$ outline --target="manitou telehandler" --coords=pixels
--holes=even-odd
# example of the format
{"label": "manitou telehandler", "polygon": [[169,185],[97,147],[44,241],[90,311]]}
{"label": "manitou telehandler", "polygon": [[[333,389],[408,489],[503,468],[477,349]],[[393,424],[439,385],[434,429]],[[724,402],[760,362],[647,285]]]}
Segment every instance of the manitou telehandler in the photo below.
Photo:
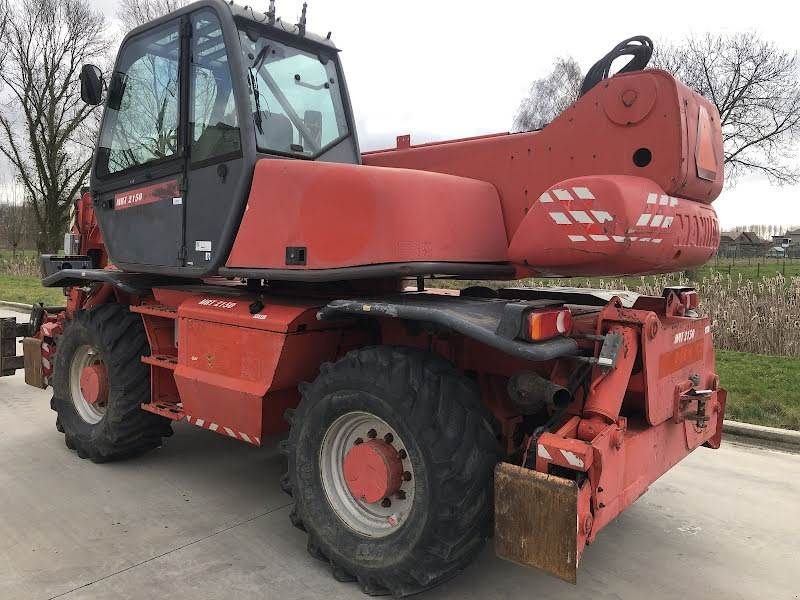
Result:
{"label": "manitou telehandler", "polygon": [[[65,288],[66,308],[35,307],[28,325],[4,320],[1,372],[24,368],[29,385],[53,388],[52,406],[67,447],[96,462],[125,458],[161,445],[177,420],[254,445],[287,430],[285,491],[293,497],[292,522],[307,533],[309,552],[330,564],[337,580],[355,580],[366,594],[408,595],[438,584],[469,565],[493,531],[496,553],[519,564],[536,566],[573,583],[584,546],[663,474],[700,445],[719,447],[726,396],[715,371],[710,321],[698,314],[698,295],[690,288],[667,288],[661,297],[576,288],[472,286],[458,292],[425,288],[439,278],[513,281],[529,277],[627,275],[678,271],[706,262],[720,242],[713,202],[723,187],[720,117],[712,104],[660,70],[644,70],[653,48],[644,36],[625,41],[590,71],[579,99],[544,129],[414,146],[402,135],[393,149],[361,154],[338,50],[331,40],[275,18],[274,5],[264,14],[215,0],[202,0],[133,30],[124,40],[107,86],[97,67],[85,66],[80,79],[84,101],[105,106],[88,188],[78,200],[64,256],[42,256],[44,286]],[[621,72],[609,78],[610,63],[625,54],[632,57]],[[24,337],[22,356],[15,356],[16,336]]]}

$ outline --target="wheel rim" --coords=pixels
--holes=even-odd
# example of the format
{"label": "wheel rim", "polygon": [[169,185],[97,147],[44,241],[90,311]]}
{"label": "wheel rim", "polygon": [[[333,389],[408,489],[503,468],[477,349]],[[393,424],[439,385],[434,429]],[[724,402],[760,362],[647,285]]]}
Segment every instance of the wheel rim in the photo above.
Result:
{"label": "wheel rim", "polygon": [[[322,442],[319,456],[322,485],[330,504],[337,516],[349,527],[358,533],[368,537],[385,537],[399,530],[405,523],[413,507],[415,487],[414,471],[404,442],[394,429],[379,417],[367,412],[350,412],[336,419],[327,430]],[[401,465],[401,481],[395,485],[390,484],[386,491],[391,494],[371,503],[354,496],[352,476],[349,484],[346,475],[345,462],[354,463],[353,448],[365,444],[357,451],[363,454],[367,444],[371,444],[381,457]],[[382,482],[391,473],[387,472],[379,474]],[[378,489],[373,485],[371,489]]]}
{"label": "wheel rim", "polygon": [[85,394],[82,384],[82,375],[85,381],[87,370],[96,370],[98,378],[104,378],[105,369],[96,349],[89,345],[82,345],[75,351],[70,368],[70,389],[72,402],[79,416],[86,422],[93,425],[101,421],[105,415],[107,402],[103,398],[102,391],[92,395]]}

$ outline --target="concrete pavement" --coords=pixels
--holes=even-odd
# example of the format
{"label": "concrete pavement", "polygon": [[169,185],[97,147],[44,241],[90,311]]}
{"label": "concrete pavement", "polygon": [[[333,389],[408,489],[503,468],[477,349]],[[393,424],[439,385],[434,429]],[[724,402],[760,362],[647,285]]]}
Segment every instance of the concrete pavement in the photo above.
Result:
{"label": "concrete pavement", "polygon": [[[299,598],[362,598],[355,585],[335,582],[326,566],[306,555],[304,534],[288,523],[288,499],[279,488],[281,461],[274,443],[260,450],[182,423],[164,447],[134,460],[101,466],[82,460],[66,448],[54,425],[55,415],[49,408],[50,393],[27,388],[20,375],[0,380],[0,599],[204,599],[257,598],[288,600]],[[800,455],[728,444],[718,451],[700,449],[655,484],[646,495],[606,529],[584,554],[576,587],[496,558],[490,546],[473,566],[446,585],[420,596],[425,599],[541,598],[548,599],[751,599],[800,600]]]}

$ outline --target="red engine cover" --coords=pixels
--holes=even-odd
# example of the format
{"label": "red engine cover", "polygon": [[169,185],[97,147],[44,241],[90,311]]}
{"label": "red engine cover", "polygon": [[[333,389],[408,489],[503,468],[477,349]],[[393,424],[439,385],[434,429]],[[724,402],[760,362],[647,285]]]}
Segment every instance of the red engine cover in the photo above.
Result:
{"label": "red engine cover", "polygon": [[[318,269],[420,261],[465,262],[507,262],[507,238],[496,190],[490,183],[431,172],[330,163],[265,159],[257,163],[247,208],[226,266],[239,268]],[[307,247],[307,262],[301,266],[286,265],[286,247]]]}

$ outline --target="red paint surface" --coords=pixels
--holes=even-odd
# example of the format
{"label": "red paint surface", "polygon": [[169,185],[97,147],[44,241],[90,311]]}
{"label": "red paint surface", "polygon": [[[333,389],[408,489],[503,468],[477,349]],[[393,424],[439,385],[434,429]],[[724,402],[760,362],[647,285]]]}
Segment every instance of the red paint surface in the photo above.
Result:
{"label": "red paint surface", "polygon": [[81,372],[79,382],[80,388],[83,395],[87,402],[93,405],[105,405],[108,399],[108,381],[106,369],[104,365],[98,363],[85,367]]}
{"label": "red paint surface", "polygon": [[[314,378],[322,361],[334,359],[344,332],[340,325],[316,321],[316,312],[321,305],[319,301],[264,296],[264,309],[254,316],[248,306],[256,298],[221,295],[218,288],[215,293],[201,294],[174,289],[155,289],[152,313],[173,314],[174,320],[144,314],[148,338],[165,354],[175,353],[169,376],[175,381],[167,390],[182,402],[182,412],[192,417],[193,423],[208,428],[211,423],[218,425],[215,432],[226,435],[226,426],[242,439],[241,432],[258,445],[263,435],[285,431],[288,425],[283,418],[283,412],[298,403],[297,384]],[[176,349],[171,340],[175,321],[178,328],[178,343]],[[152,366],[163,371],[164,367]]]}
{"label": "red paint surface", "polygon": [[683,345],[672,350],[666,351],[659,356],[659,373],[661,377],[666,377],[687,366],[702,361],[705,351],[705,341],[702,339]]}
{"label": "red paint surface", "polygon": [[[509,260],[525,267],[532,275],[540,273],[569,276],[614,275],[669,272],[705,263],[714,253],[719,243],[719,229],[716,214],[710,206],[668,195],[649,179],[629,176],[588,176],[569,179],[549,188],[533,202],[512,238],[509,249]],[[579,198],[575,190],[590,192],[593,198]],[[558,194],[571,196],[569,200],[558,200]]]}
{"label": "red paint surface", "polygon": [[352,447],[344,457],[343,468],[346,483],[352,495],[357,499],[370,503],[375,503],[394,494],[400,489],[403,479],[403,466],[396,450],[386,442],[379,440],[370,440]]}
{"label": "red paint surface", "polygon": [[[427,172],[302,161],[261,160],[257,164],[247,208],[227,263],[227,267],[317,269],[416,261],[473,262],[501,262],[507,260],[507,241],[496,190],[488,183]],[[286,265],[286,246],[307,247],[307,264],[303,267]]]}

